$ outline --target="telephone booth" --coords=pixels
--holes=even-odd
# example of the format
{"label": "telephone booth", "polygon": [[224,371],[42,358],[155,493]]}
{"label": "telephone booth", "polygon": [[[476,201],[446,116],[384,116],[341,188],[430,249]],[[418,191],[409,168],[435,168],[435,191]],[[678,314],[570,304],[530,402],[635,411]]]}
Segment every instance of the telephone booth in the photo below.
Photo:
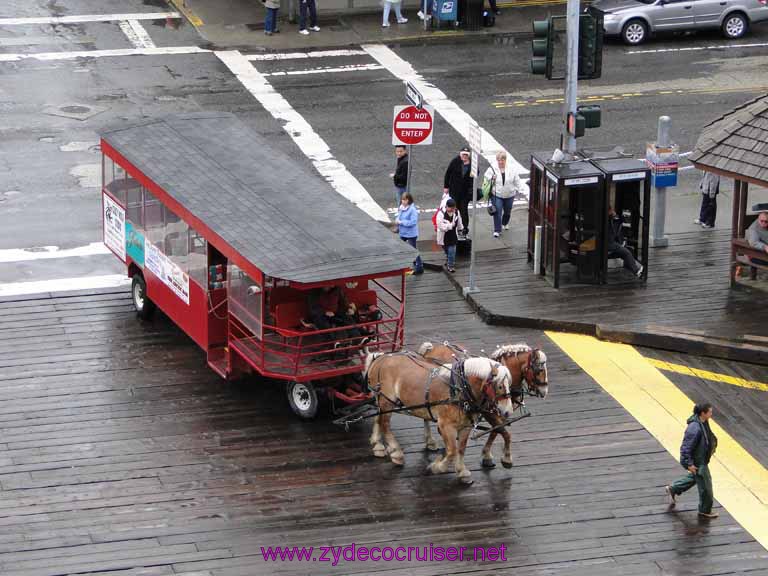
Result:
{"label": "telephone booth", "polygon": [[528,242],[528,258],[531,262],[535,256],[535,226],[541,226],[540,273],[558,289],[561,280],[573,283],[602,284],[626,276],[609,274],[609,264],[615,257],[609,252],[608,231],[608,210],[612,206],[621,219],[622,236],[626,246],[643,266],[642,281],[647,277],[650,197],[650,171],[642,160],[624,158],[580,159],[559,164],[548,162],[548,153],[540,153],[531,156],[530,200]]}
{"label": "telephone booth", "polygon": [[528,259],[532,261],[535,251],[535,226],[542,226],[540,273],[548,279],[555,288],[559,287],[561,278],[582,283],[602,283],[603,237],[606,208],[604,185],[604,173],[588,160],[580,160],[560,164],[548,163],[548,153],[532,154],[531,169],[531,197],[529,214]]}
{"label": "telephone booth", "polygon": [[[644,266],[641,278],[644,282],[647,278],[648,266],[648,252],[650,225],[651,172],[643,160],[624,158],[592,160],[593,164],[603,172],[608,206],[612,206],[621,219],[622,235],[627,247],[632,253],[636,260]],[[609,281],[609,261],[611,261],[606,242],[604,247],[605,281]]]}

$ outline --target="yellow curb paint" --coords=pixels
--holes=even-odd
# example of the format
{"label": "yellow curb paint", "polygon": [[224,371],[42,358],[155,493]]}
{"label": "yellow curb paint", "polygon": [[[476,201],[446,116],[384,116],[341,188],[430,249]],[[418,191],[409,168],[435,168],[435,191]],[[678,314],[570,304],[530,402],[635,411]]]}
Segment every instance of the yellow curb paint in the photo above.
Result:
{"label": "yellow curb paint", "polygon": [[724,383],[741,387],[763,391],[768,391],[768,383],[748,380],[734,376],[727,375],[677,364],[670,363],[654,359],[647,359],[648,362],[660,370],[696,377],[707,380]]}
{"label": "yellow curb paint", "polygon": [[[679,459],[679,449],[686,424],[694,403],[653,365],[631,346],[606,342],[587,336],[547,332],[550,338],[608,393],[622,405],[675,459]],[[717,452],[710,465],[714,486],[715,497],[728,511],[763,547],[768,548],[768,471],[712,419],[711,427],[719,440]]]}
{"label": "yellow curb paint", "polygon": [[203,20],[196,15],[191,9],[187,7],[184,0],[170,0],[173,5],[178,9],[195,28],[205,25],[204,24]]}

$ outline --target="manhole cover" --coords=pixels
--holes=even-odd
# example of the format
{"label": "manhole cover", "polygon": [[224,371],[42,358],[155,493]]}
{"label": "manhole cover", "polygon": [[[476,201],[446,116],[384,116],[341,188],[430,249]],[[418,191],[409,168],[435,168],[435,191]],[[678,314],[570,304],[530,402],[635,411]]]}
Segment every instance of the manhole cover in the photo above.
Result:
{"label": "manhole cover", "polygon": [[83,121],[98,114],[107,110],[109,108],[103,107],[86,105],[73,103],[53,107],[49,107],[43,110],[43,113],[50,115],[75,119]]}
{"label": "manhole cover", "polygon": [[82,114],[90,112],[91,108],[86,106],[74,105],[66,106],[60,108],[61,111],[72,114]]}

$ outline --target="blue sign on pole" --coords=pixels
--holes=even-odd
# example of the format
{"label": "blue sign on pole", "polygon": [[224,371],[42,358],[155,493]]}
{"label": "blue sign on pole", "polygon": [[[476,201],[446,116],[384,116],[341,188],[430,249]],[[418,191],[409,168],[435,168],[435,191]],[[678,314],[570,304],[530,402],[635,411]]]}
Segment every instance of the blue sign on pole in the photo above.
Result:
{"label": "blue sign on pole", "polygon": [[679,160],[679,147],[675,145],[663,148],[658,146],[654,143],[648,143],[646,150],[646,162],[650,168],[652,173],[652,185],[658,188],[672,187],[677,185],[677,179]]}

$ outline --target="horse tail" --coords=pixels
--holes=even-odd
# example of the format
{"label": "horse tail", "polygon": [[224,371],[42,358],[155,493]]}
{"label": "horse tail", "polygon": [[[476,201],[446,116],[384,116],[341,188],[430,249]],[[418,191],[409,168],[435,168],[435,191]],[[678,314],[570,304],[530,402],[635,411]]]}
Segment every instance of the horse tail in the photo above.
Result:
{"label": "horse tail", "polygon": [[426,356],[426,354],[430,352],[434,349],[434,345],[430,342],[424,342],[419,348],[417,352],[418,354],[422,356]]}
{"label": "horse tail", "polygon": [[363,376],[368,381],[369,372],[373,362],[378,358],[386,354],[383,352],[369,352],[366,356],[364,369]]}

